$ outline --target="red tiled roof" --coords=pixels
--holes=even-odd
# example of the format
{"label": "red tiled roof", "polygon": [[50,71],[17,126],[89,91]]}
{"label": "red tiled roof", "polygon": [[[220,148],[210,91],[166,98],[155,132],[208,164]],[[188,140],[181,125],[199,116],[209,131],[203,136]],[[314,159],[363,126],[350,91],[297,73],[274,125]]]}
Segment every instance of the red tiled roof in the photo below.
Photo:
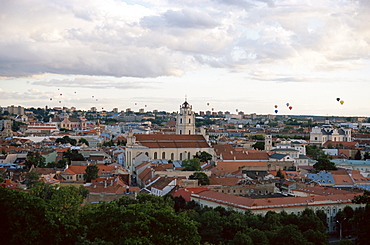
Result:
{"label": "red tiled roof", "polygon": [[231,173],[237,172],[241,167],[247,166],[266,167],[267,169],[267,162],[257,161],[245,161],[243,162],[219,162],[217,163],[217,167],[211,169],[212,173],[218,175],[222,173],[226,174]]}
{"label": "red tiled roof", "polygon": [[202,135],[168,135],[146,134],[135,134],[136,141],[142,145],[151,148],[208,148],[210,147],[205,139]]}
{"label": "red tiled roof", "polygon": [[[255,199],[244,197],[236,196],[228,194],[215,191],[203,191],[197,194],[192,194],[190,197],[203,199],[207,200],[224,205],[234,206],[243,209],[250,209],[254,210],[265,209],[272,209],[286,206],[286,207],[290,206],[293,207],[298,206],[319,205],[325,202],[331,203],[335,202],[346,203],[351,203],[351,201],[355,196],[363,194],[361,193],[354,193],[331,195],[323,196],[319,196],[311,197],[313,196],[303,197],[293,197],[271,198],[267,198]],[[315,202],[321,202],[319,204]]]}
{"label": "red tiled roof", "polygon": [[208,188],[181,188],[177,190],[171,195],[174,197],[178,196],[182,196],[185,200],[186,201],[190,201],[190,198],[191,194],[196,193],[198,193],[205,190],[208,190]]}
{"label": "red tiled roof", "polygon": [[210,182],[210,185],[214,185],[231,186],[236,186],[240,180],[242,180],[241,178],[233,177],[228,177],[218,178],[213,176],[209,178]]}

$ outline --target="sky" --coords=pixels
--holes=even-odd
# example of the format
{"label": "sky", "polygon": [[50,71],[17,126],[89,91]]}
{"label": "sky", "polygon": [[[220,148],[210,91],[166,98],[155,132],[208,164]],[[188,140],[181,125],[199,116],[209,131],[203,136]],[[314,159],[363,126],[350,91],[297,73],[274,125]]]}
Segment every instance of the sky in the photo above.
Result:
{"label": "sky", "polygon": [[[196,112],[209,110],[265,114],[298,115],[370,116],[370,14],[370,0],[163,0],[91,0],[87,1],[65,0],[1,0],[0,17],[0,106],[19,105],[26,107],[64,106],[87,110],[92,107],[102,110],[119,109],[177,111],[186,98]],[[342,106],[336,99],[344,100]]]}

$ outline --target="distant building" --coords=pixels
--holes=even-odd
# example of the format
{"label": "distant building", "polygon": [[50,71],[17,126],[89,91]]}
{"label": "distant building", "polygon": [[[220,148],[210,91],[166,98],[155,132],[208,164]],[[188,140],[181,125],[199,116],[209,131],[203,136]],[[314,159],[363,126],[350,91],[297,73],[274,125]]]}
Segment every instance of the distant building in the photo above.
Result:
{"label": "distant building", "polygon": [[12,114],[15,115],[23,115],[25,114],[24,107],[11,105],[12,106],[8,106],[7,109],[8,113],[12,115]]}
{"label": "distant building", "polygon": [[332,125],[329,124],[329,120],[327,118],[324,125],[320,126],[315,126],[310,133],[310,144],[313,144],[321,146],[327,142],[327,141],[340,142],[348,142],[352,141],[351,134],[351,129],[349,128],[336,128]]}

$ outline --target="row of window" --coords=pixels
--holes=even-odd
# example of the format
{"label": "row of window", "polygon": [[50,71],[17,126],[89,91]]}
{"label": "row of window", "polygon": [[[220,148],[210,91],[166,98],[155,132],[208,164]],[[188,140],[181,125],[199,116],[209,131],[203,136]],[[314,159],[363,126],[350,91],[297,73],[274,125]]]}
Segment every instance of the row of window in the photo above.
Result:
{"label": "row of window", "polygon": [[[180,153],[179,158],[179,160],[183,160],[185,159],[184,156],[185,158],[185,153]],[[153,157],[154,160],[158,159],[158,153],[156,152],[154,152]],[[166,152],[162,152],[161,160],[162,159],[167,159],[166,156]],[[172,153],[171,152],[170,157],[171,160],[175,160],[174,155],[174,153]],[[187,159],[191,159],[191,154],[189,151],[187,154]],[[144,153],[148,156],[149,156],[149,153],[148,152]]]}

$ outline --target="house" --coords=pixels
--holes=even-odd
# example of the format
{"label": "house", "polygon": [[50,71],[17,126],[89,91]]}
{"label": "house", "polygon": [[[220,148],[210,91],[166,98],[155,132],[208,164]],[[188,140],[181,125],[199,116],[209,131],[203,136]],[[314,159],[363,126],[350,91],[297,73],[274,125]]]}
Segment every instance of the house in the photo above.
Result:
{"label": "house", "polygon": [[344,194],[323,195],[313,196],[291,197],[262,198],[254,199],[247,197],[237,196],[210,190],[205,190],[197,193],[192,193],[190,198],[202,207],[208,206],[212,208],[219,207],[223,207],[228,210],[233,210],[244,213],[244,212],[249,211],[255,214],[265,215],[269,211],[281,212],[284,211],[290,214],[295,214],[299,215],[307,208],[311,209],[315,212],[319,210],[323,210],[327,214],[329,227],[328,231],[331,232],[335,231],[336,224],[334,218],[339,211],[343,210],[347,205],[354,209],[365,205],[351,203],[355,196],[363,194],[361,193],[348,192]]}

